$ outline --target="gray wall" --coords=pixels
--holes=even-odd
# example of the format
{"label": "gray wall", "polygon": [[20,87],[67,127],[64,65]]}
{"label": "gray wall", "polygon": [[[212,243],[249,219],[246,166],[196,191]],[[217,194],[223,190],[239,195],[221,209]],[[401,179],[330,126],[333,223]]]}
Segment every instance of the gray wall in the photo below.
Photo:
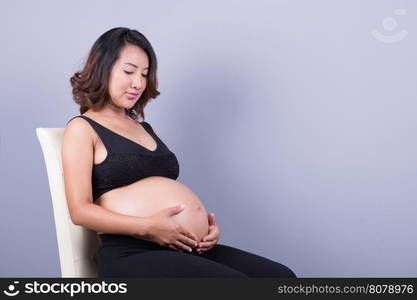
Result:
{"label": "gray wall", "polygon": [[[156,128],[167,145],[176,153],[180,163],[180,181],[192,188],[210,211],[216,213],[222,234],[220,242],[268,257],[292,268],[299,277],[417,277],[416,211],[417,177],[417,104],[416,63],[417,3],[411,0],[279,1],[220,1],[213,1],[20,1],[0,1],[1,54],[0,165],[1,178],[0,227],[0,275],[4,277],[60,277],[58,253],[47,176],[41,149],[35,134],[35,127],[64,127],[67,120],[80,112],[72,99],[69,78],[79,68],[96,38],[108,29],[118,26],[132,27],[144,33],[155,48],[159,62],[160,96],[146,107],[147,120]],[[373,28],[388,36],[406,36],[391,43],[372,34]]]}

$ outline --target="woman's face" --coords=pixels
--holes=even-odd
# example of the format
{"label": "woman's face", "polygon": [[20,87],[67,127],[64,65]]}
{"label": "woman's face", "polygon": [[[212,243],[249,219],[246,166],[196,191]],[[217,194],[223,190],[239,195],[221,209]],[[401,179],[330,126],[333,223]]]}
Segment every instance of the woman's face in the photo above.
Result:
{"label": "woman's face", "polygon": [[112,68],[109,80],[109,92],[111,99],[115,105],[124,108],[132,108],[142,94],[146,87],[147,81],[146,75],[147,76],[149,69],[149,63],[147,55],[142,49],[137,46],[131,45],[130,44],[123,47],[120,52],[120,56],[118,60],[116,60]]}

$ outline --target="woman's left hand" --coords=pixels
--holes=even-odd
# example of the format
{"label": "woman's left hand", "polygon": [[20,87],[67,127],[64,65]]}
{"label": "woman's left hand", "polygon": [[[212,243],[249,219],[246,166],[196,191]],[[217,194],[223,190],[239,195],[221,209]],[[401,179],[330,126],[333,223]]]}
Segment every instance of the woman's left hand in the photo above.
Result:
{"label": "woman's left hand", "polygon": [[210,213],[209,215],[208,213],[209,230],[207,235],[206,236],[202,238],[202,240],[198,245],[196,249],[197,253],[200,254],[204,251],[206,251],[210,249],[215,246],[215,244],[219,241],[220,235],[220,230],[215,219],[214,213]]}

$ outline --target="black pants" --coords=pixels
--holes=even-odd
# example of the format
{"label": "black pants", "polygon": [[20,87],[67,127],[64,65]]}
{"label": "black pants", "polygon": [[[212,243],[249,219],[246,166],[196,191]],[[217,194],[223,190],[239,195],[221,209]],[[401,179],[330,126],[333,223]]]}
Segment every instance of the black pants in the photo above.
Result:
{"label": "black pants", "polygon": [[296,278],[294,272],[287,267],[281,264],[268,259],[236,248],[220,244],[216,244],[213,248],[200,254],[194,252],[181,252],[165,247],[153,242],[135,238],[127,235],[107,234],[100,234],[102,245],[96,254],[97,271],[99,277],[119,277],[124,278],[128,277],[161,278],[186,277],[190,278],[199,277],[273,277]]}

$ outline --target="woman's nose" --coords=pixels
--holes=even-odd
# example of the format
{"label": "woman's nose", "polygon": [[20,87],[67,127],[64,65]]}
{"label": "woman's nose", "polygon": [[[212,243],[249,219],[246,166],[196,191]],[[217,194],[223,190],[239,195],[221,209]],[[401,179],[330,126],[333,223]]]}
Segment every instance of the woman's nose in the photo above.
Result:
{"label": "woman's nose", "polygon": [[142,83],[140,78],[135,78],[137,79],[134,79],[132,83],[132,87],[135,87],[137,89],[141,89]]}

